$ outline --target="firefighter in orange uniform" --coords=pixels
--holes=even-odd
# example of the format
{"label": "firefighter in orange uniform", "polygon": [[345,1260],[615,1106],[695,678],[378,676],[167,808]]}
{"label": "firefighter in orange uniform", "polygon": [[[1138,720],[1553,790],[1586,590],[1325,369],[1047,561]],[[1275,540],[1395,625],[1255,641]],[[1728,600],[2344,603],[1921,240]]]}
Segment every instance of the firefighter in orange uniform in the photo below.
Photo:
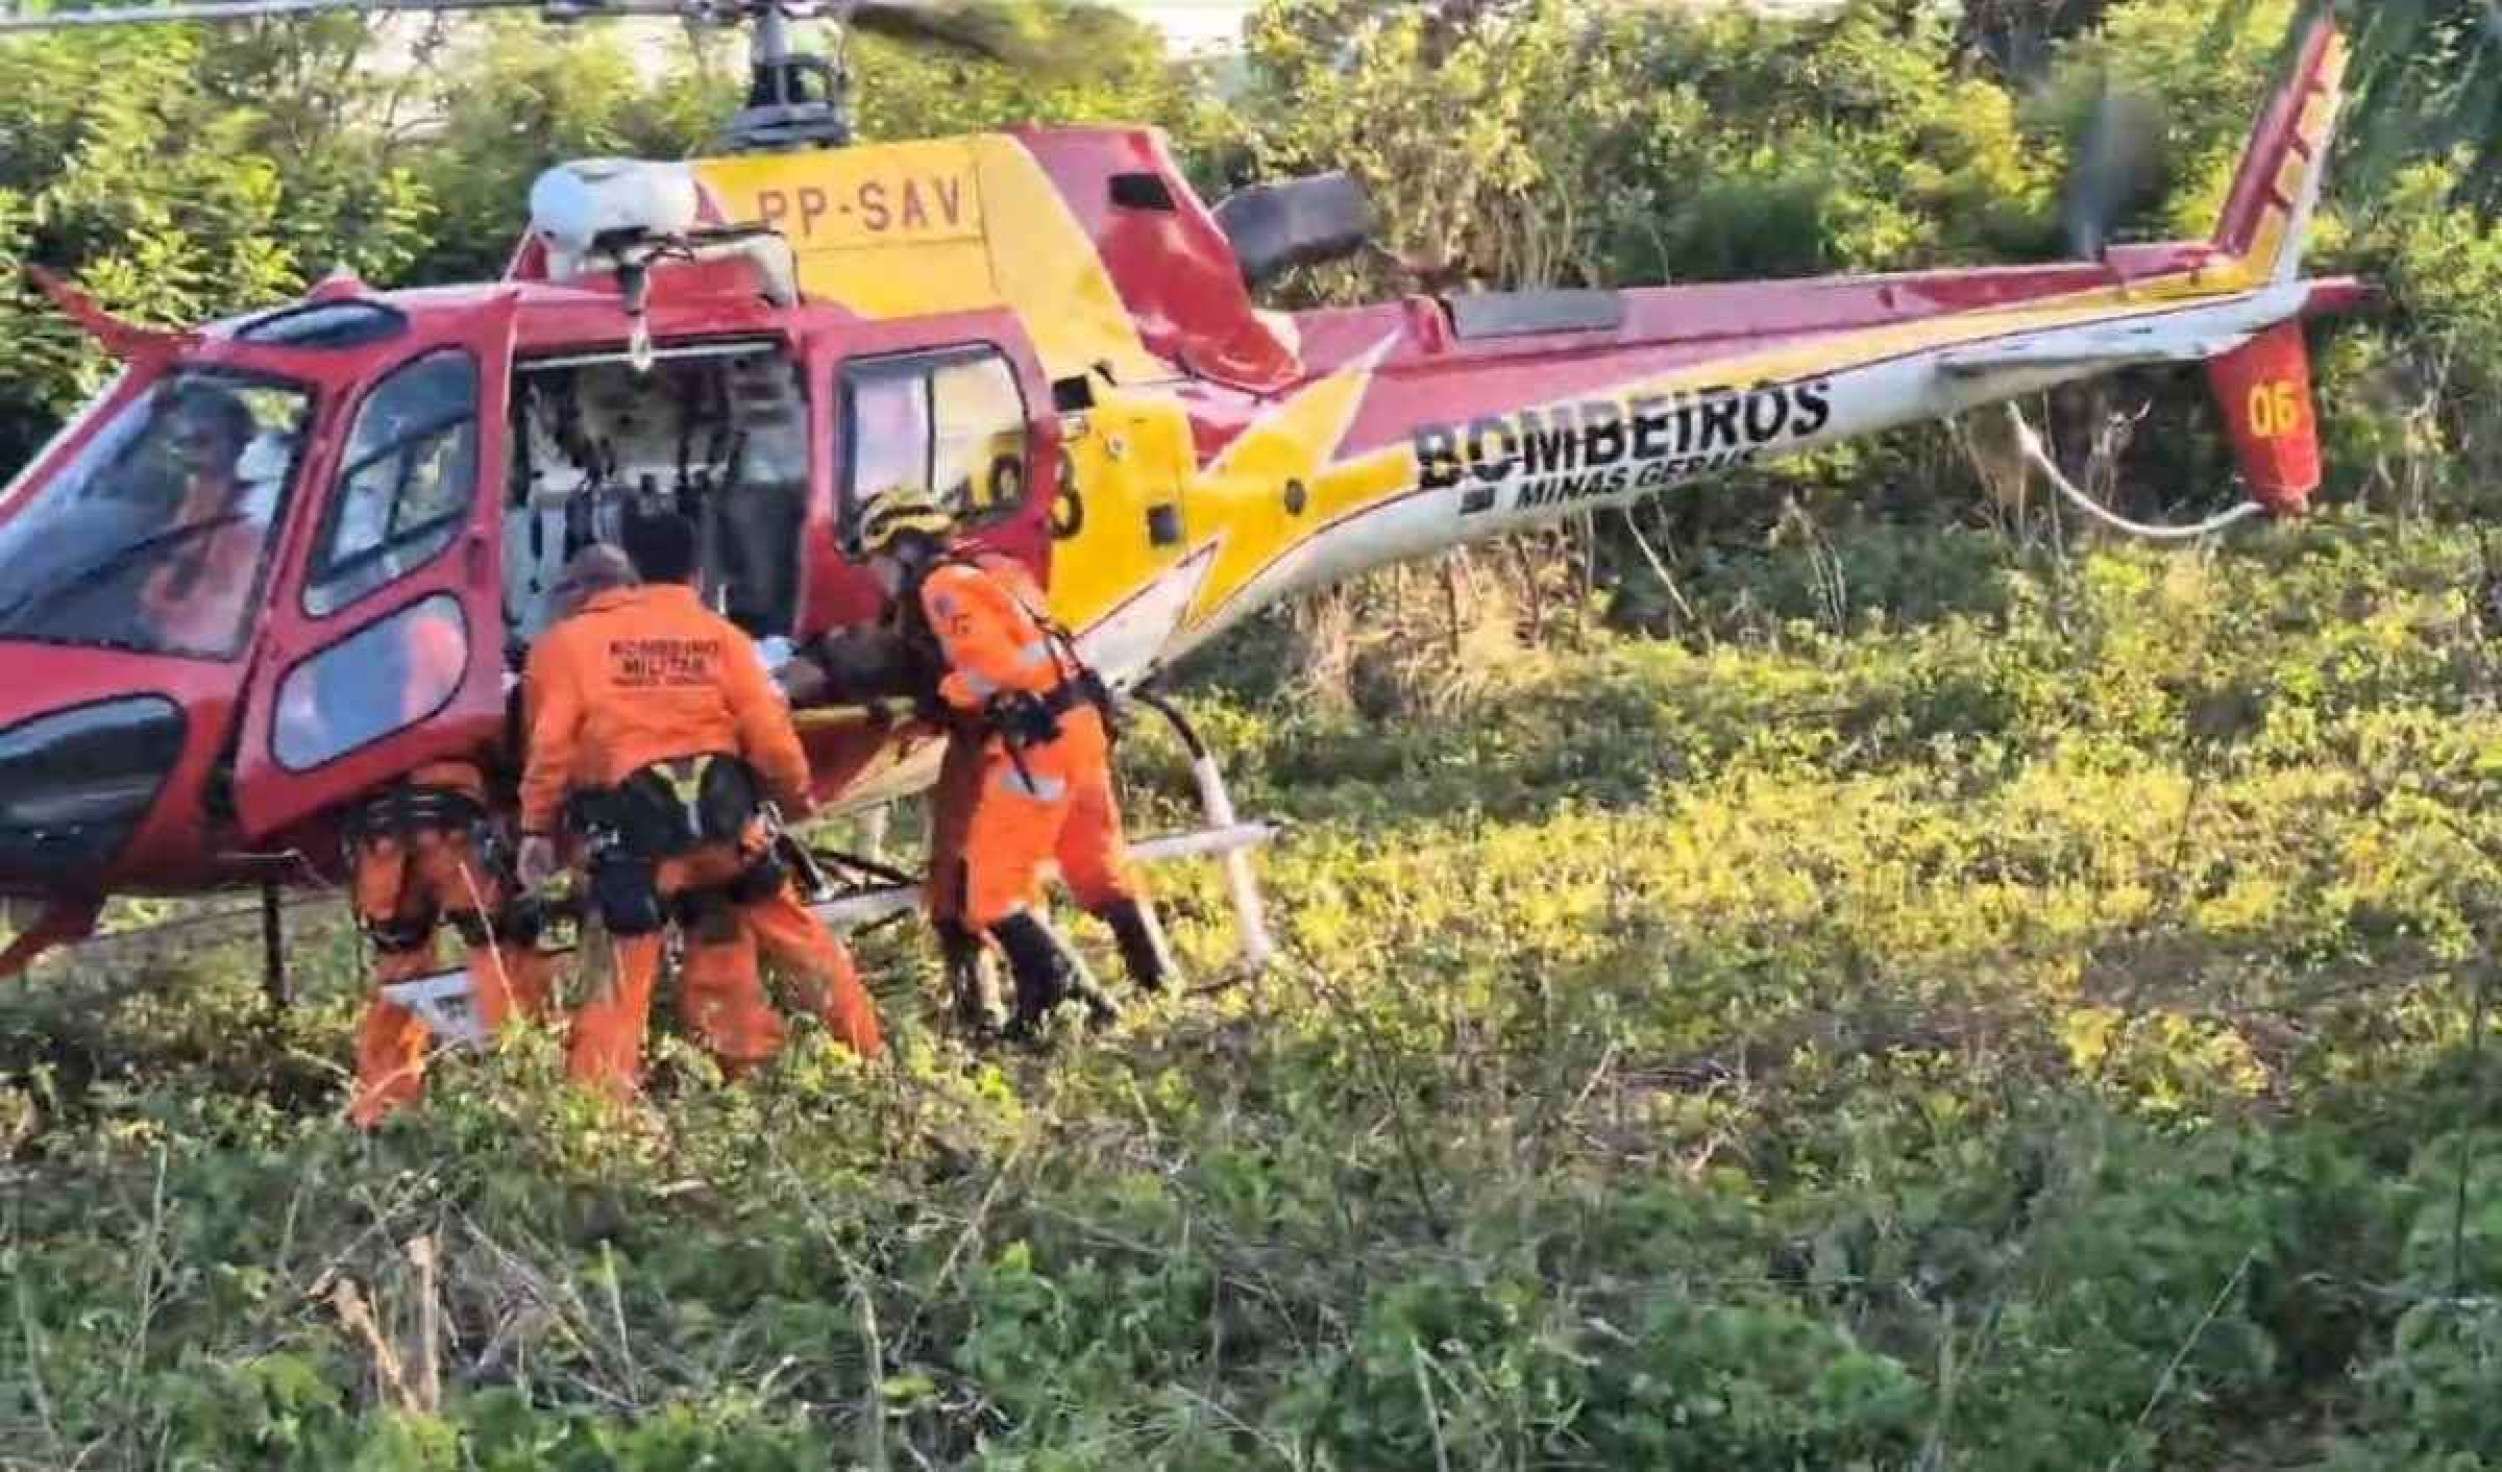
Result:
{"label": "firefighter in orange uniform", "polygon": [[[482,861],[479,840],[487,822],[485,777],[477,763],[457,760],[430,763],[361,802],[347,820],[353,907],[375,950],[375,986],[357,1040],[357,1084],[348,1112],[353,1123],[367,1129],[420,1096],[432,1033],[413,1011],[387,999],[380,988],[434,971],[436,932],[446,918],[463,937],[478,1018],[491,1031],[517,1018],[543,1019],[549,1006],[552,959],[538,947],[539,923],[507,879]],[[407,666],[383,672],[399,684],[407,724],[425,718],[462,676],[469,656],[465,634],[453,619],[421,609],[406,617],[400,647]],[[364,670],[334,697],[345,701],[370,692],[374,671]]]}
{"label": "firefighter in orange uniform", "polygon": [[938,703],[937,688],[944,673],[944,657],[917,615],[905,629],[904,600],[890,600],[878,625],[835,630],[794,654],[776,675],[778,683],[794,708],[865,704],[879,724],[894,719],[893,704],[907,702],[920,706],[925,717],[948,730],[941,768],[929,795],[930,855],[923,885],[925,907],[943,958],[951,998],[960,1024],[976,1037],[996,1036],[1009,1022],[988,942],[964,921],[962,910],[963,837],[978,792],[985,733],[977,721],[952,720]]}
{"label": "firefighter in orange uniform", "polygon": [[1163,990],[1175,971],[1160,926],[1129,861],[1110,770],[1109,693],[1044,611],[1040,591],[1013,560],[952,548],[953,520],[936,502],[918,492],[890,491],[871,506],[863,525],[861,549],[897,609],[906,642],[934,650],[939,698],[957,719],[934,802],[931,913],[956,965],[967,937],[986,933],[999,943],[1017,987],[1012,1034],[1028,1034],[1044,1014],[1073,993],[1099,1022],[1118,1011],[1068,955],[1033,909],[1043,865],[1052,859],[1080,905],[1110,924],[1131,977],[1145,991]]}
{"label": "firefighter in orange uniform", "polygon": [[697,559],[695,531],[684,518],[664,513],[631,518],[624,547],[646,584],[598,593],[540,639],[528,662],[529,757],[522,787],[522,879],[535,888],[555,871],[554,832],[569,805],[588,848],[590,896],[615,947],[615,975],[574,1016],[569,1068],[575,1078],[621,1096],[633,1090],[668,921],[699,932],[725,909],[772,959],[809,979],[815,1009],[838,1038],[866,1058],[882,1048],[876,1014],[846,950],[794,895],[774,854],[762,803],[767,797],[795,817],[811,807],[807,761],[788,714],[743,632],[702,605],[693,586]]}
{"label": "firefighter in orange uniform", "polygon": [[[728,1076],[737,1077],[769,1060],[785,1042],[785,1026],[763,991],[754,940],[730,905],[708,905],[686,937],[679,984],[679,1008],[682,1024],[712,1054]],[[638,585],[640,579],[625,552],[608,543],[591,543],[572,556],[550,590],[557,620],[572,617],[596,594]]]}

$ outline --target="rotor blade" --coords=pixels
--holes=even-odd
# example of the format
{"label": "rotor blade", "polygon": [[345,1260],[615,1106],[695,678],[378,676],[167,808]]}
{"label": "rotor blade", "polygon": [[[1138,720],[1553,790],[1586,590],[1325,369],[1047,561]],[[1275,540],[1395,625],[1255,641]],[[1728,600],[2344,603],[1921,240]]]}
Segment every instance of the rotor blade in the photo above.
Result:
{"label": "rotor blade", "polygon": [[845,27],[910,45],[928,45],[1003,62],[1024,60],[1034,48],[1014,16],[1000,6],[976,4],[915,4],[905,0],[864,0],[842,8],[835,13]]}
{"label": "rotor blade", "polygon": [[138,24],[247,19],[335,13],[364,14],[540,9],[554,19],[613,14],[677,15],[684,8],[675,0],[589,0],[569,5],[560,0],[177,0],[163,5],[123,5],[33,14],[14,12],[0,15],[0,33]]}
{"label": "rotor blade", "polygon": [[1148,24],[1136,16],[1096,0],[1061,0],[1041,6],[1019,6],[995,0],[851,0],[835,6],[829,16],[850,29],[879,36],[907,46],[930,46],[1052,76],[1080,74],[1119,48],[1119,38]]}
{"label": "rotor blade", "polygon": [[2106,83],[2072,149],[2062,204],[2062,220],[2074,258],[2098,259],[2125,215],[2160,183],[2163,169],[2161,119],[2150,99]]}

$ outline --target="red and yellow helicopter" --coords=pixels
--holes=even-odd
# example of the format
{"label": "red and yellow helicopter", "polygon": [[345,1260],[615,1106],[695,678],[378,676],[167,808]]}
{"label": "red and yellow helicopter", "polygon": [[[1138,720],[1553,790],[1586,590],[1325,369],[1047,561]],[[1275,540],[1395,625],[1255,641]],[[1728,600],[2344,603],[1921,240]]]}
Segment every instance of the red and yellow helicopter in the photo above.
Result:
{"label": "red and yellow helicopter", "polygon": [[[2018,397],[2130,364],[2206,363],[2255,506],[2298,514],[2321,476],[2302,319],[2356,300],[2362,288],[2299,270],[2342,97],[2345,45],[2332,19],[2316,20],[2259,120],[2212,238],[2110,248],[2066,264],[1652,289],[1489,292],[1290,313],[1262,310],[1255,293],[1287,270],[1366,247],[1366,203],[1343,175],[1284,181],[1203,205],[1153,130],[1057,127],[869,146],[848,140],[838,73],[788,49],[793,0],[621,0],[561,14],[663,13],[755,24],[754,88],[721,156],[676,163],[599,160],[551,170],[533,191],[531,229],[499,282],[391,292],[334,277],[291,304],[175,334],[119,324],[55,282],[55,296],[123,361],[122,373],[0,495],[0,892],[43,902],[0,970],[90,933],[107,895],[279,887],[327,867],[334,817],[360,795],[431,760],[505,745],[518,652],[545,623],[555,569],[638,501],[670,501],[703,525],[710,587],[753,634],[806,639],[875,619],[880,596],[851,547],[867,499],[897,483],[941,488],[991,543],[1027,561],[1103,673],[1131,688],[1261,606],[1355,571],[1656,494],[1714,471]],[[865,805],[914,791],[935,769],[929,732],[830,718],[807,726],[823,799]],[[0,22],[0,28],[381,8],[353,0],[220,0]],[[1228,855],[1252,944],[1264,946],[1242,850],[1266,830],[1236,822],[1203,755],[1210,828],[1150,851]],[[450,634],[467,659],[418,668],[402,653],[421,624]]]}

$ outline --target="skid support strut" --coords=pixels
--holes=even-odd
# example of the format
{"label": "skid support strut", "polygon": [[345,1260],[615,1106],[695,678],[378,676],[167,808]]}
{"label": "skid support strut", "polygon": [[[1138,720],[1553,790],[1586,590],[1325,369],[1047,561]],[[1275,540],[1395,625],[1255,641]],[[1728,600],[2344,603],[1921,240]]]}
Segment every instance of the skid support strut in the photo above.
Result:
{"label": "skid support strut", "polygon": [[[1132,692],[1132,698],[1163,716],[1188,751],[1209,831],[1219,833],[1234,829],[1239,824],[1219,764],[1208,746],[1180,710],[1161,696],[1143,690]],[[1241,959],[1252,970],[1264,967],[1275,950],[1266,923],[1263,902],[1245,845],[1225,849],[1221,859],[1236,920]]]}
{"label": "skid support strut", "polygon": [[279,887],[275,882],[265,882],[262,889],[261,924],[264,958],[264,984],[266,998],[273,1011],[285,1009],[292,1001],[292,988],[285,966],[283,919]]}

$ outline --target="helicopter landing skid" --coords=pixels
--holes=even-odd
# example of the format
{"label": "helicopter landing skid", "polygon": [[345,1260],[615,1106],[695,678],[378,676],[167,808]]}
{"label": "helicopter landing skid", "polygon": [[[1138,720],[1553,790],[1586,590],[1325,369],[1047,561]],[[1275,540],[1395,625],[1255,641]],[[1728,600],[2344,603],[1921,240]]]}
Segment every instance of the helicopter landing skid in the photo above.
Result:
{"label": "helicopter landing skid", "polygon": [[[478,1046],[486,1042],[486,1032],[475,1012],[469,975],[464,966],[381,987],[383,995],[412,1011],[444,1042]],[[1278,837],[1279,827],[1263,822],[1238,822],[1146,839],[1131,845],[1133,862],[1150,865],[1194,858],[1219,858],[1249,881],[1248,851]],[[852,931],[914,911],[923,902],[921,884],[887,882],[847,888],[809,905],[814,914],[835,930]],[[1251,906],[1242,934],[1241,960],[1252,970],[1265,963],[1272,952],[1255,885],[1247,890]],[[1245,890],[1234,894],[1239,907]],[[1245,912],[1237,908],[1238,925]]]}
{"label": "helicopter landing skid", "polygon": [[[1206,827],[1144,839],[1131,845],[1132,861],[1146,866],[1205,857],[1223,863],[1237,928],[1240,961],[1244,972],[1256,972],[1275,954],[1249,852],[1281,836],[1280,824],[1238,820],[1215,757],[1178,709],[1159,697],[1142,692],[1132,697],[1165,717],[1189,751]],[[812,854],[825,886],[810,904],[811,912],[835,930],[850,931],[887,921],[920,908],[923,886],[887,865],[830,852]],[[457,968],[382,987],[383,995],[413,1011],[445,1042],[478,1047],[488,1038],[475,1012],[467,969]]]}

